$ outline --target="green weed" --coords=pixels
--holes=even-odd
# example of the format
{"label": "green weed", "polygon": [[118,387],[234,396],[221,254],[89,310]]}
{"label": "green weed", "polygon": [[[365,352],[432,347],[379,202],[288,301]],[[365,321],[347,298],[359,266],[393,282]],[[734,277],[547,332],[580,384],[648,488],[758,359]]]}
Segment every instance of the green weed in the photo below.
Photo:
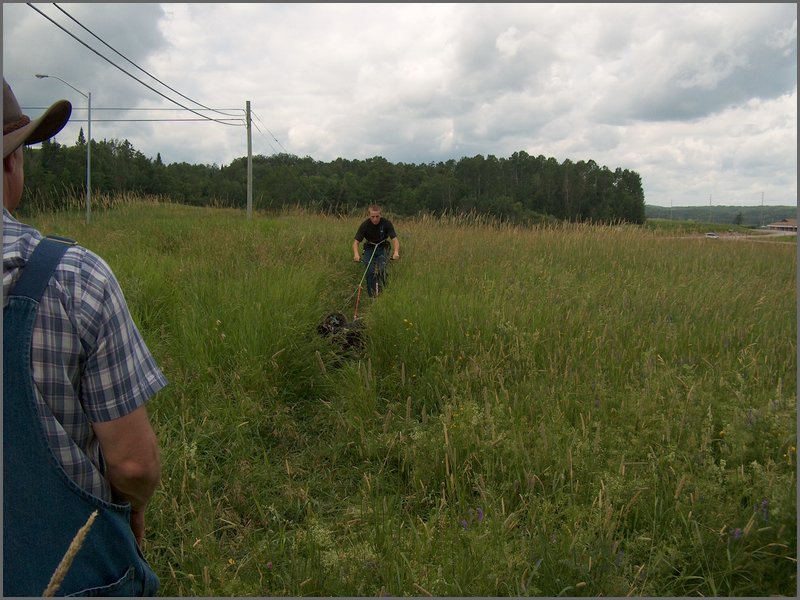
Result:
{"label": "green weed", "polygon": [[43,230],[73,237],[105,257],[121,281],[130,309],[171,384],[149,404],[162,449],[163,481],[149,508],[145,550],[168,596],[298,596],[423,595],[456,596],[795,595],[796,587],[796,245],[742,242],[720,244],[632,226],[549,225],[527,230],[476,217],[396,220],[404,258],[389,265],[389,288],[375,301],[361,296],[359,314],[365,324],[365,349],[348,354],[315,332],[317,324],[332,310],[353,316],[361,267],[351,262],[349,248],[359,218],[343,219],[292,211],[272,215],[151,203],[126,202],[96,213],[88,227],[79,212],[31,218]]}

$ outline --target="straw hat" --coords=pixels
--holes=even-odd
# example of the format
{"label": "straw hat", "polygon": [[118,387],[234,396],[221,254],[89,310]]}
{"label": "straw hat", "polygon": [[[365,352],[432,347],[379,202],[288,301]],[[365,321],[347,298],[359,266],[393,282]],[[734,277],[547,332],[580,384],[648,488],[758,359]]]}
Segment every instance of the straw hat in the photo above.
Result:
{"label": "straw hat", "polygon": [[4,77],[3,84],[3,157],[5,158],[20,146],[38,143],[47,140],[59,132],[69,120],[72,108],[71,103],[65,100],[60,100],[51,105],[41,116],[33,120],[22,113],[19,104]]}

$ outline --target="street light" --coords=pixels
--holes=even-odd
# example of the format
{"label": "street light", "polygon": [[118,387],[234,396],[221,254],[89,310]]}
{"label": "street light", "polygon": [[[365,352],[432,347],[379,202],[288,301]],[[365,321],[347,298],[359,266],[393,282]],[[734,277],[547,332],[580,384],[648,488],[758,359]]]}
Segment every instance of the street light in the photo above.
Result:
{"label": "street light", "polygon": [[87,131],[87,151],[86,174],[86,223],[90,223],[91,209],[91,119],[91,93],[85,93],[75,87],[66,81],[56,76],[44,74],[36,74],[35,77],[40,79],[47,78],[53,78],[60,81],[87,99],[88,104]]}

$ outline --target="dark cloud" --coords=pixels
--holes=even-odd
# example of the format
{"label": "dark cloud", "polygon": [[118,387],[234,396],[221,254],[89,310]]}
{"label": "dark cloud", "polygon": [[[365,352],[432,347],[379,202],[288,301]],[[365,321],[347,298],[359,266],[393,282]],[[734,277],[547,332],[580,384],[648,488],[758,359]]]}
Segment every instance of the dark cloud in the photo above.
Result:
{"label": "dark cloud", "polygon": [[[141,86],[94,52],[68,34],[71,33],[114,63],[136,76],[152,82],[130,62],[147,69],[147,58],[166,44],[158,25],[164,13],[159,4],[86,4],[58,4],[67,14],[48,4],[36,4],[34,9],[25,4],[4,4],[3,67],[4,76],[14,81],[15,93],[24,98],[38,97],[43,85],[50,86],[51,94],[59,92],[54,82],[35,80],[32,75],[42,72],[60,77],[83,91],[90,90],[95,98],[102,98],[110,105],[127,101],[140,95]],[[9,28],[4,24],[10,21],[14,25]],[[86,32],[81,25],[90,30],[94,35]],[[119,52],[122,56],[111,50],[109,46]]]}

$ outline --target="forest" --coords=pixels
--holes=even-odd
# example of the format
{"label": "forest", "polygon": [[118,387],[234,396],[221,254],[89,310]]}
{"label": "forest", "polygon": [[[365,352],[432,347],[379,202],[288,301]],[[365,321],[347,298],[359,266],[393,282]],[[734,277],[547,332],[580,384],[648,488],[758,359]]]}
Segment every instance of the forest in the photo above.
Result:
{"label": "forest", "polygon": [[[252,156],[252,207],[257,210],[277,210],[289,206],[299,206],[326,214],[346,213],[377,203],[396,216],[482,213],[509,223],[529,224],[552,220],[576,222],[611,223],[615,222],[644,223],[645,201],[640,175],[634,171],[598,165],[594,160],[562,161],[519,151],[506,158],[479,155],[429,164],[392,163],[379,156],[362,160],[337,159],[328,163],[284,153]],[[226,166],[180,163],[164,164],[159,153],[153,160],[134,148],[128,140],[91,140],[91,194],[137,193],[195,206],[245,208],[247,201],[247,157],[237,158]],[[26,193],[29,205],[41,210],[59,210],[67,198],[85,195],[86,169],[86,141],[82,129],[74,146],[66,146],[50,139],[37,148],[25,148]]]}

